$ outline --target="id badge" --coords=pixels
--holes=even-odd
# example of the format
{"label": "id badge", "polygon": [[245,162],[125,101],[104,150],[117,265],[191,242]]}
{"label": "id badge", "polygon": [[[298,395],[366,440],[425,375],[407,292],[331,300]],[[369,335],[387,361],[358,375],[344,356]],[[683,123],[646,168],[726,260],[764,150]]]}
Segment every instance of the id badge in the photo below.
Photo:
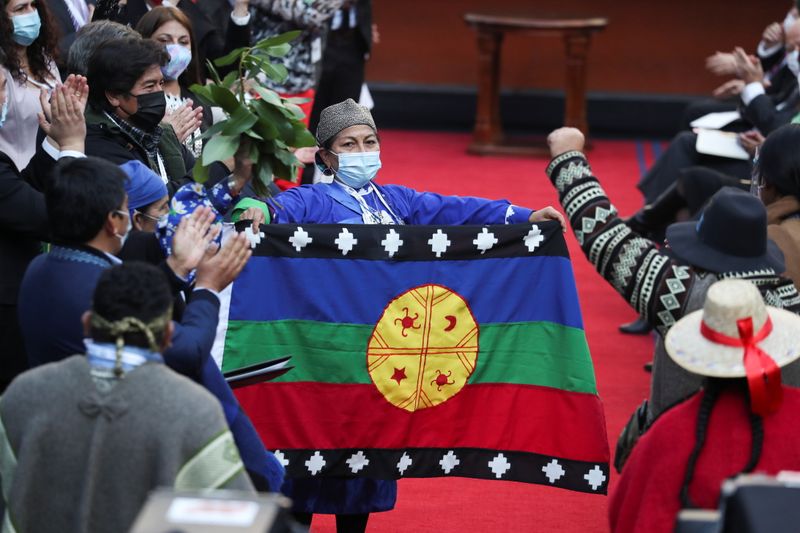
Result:
{"label": "id badge", "polygon": [[316,37],[311,44],[311,59],[312,63],[316,63],[322,60],[322,41],[320,37]]}

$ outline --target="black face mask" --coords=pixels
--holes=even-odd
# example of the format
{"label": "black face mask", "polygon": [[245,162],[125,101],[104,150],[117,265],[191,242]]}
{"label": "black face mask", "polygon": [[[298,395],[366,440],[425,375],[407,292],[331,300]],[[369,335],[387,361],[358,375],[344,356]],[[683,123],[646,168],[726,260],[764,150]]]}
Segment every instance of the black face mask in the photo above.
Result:
{"label": "black face mask", "polygon": [[137,100],[137,111],[130,116],[130,120],[138,127],[148,132],[153,131],[156,126],[162,121],[166,111],[166,101],[164,91],[157,91],[159,92],[148,93],[135,96]]}

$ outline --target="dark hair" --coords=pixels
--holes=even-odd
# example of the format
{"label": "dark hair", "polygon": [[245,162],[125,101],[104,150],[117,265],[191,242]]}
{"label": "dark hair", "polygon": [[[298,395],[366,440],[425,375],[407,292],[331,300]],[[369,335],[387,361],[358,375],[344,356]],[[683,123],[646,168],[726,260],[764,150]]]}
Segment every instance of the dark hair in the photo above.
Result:
{"label": "dark hair", "polygon": [[[59,30],[51,15],[46,2],[42,1],[35,1],[34,6],[38,11],[41,22],[41,27],[38,38],[24,49],[28,62],[28,66],[35,81],[42,82],[52,78],[48,67],[58,59]],[[23,70],[18,55],[18,45],[13,39],[14,28],[13,22],[6,12],[7,0],[0,0],[1,11],[0,16],[0,50],[2,54],[3,66],[7,68],[16,82],[22,84],[27,81],[27,75]]]}
{"label": "dark hair", "polygon": [[[92,311],[107,321],[114,322],[127,318],[135,318],[146,324],[164,315],[171,309],[172,299],[169,287],[164,273],[156,267],[143,262],[131,261],[111,268],[103,272],[96,286],[93,298]],[[133,332],[124,334],[124,343],[128,345],[149,348],[148,338],[142,333]],[[117,340],[108,333],[94,326],[91,329],[91,335],[94,341],[112,343]],[[151,329],[157,343],[161,345],[165,329],[155,329]]]}
{"label": "dark hair", "polygon": [[739,389],[745,402],[745,407],[749,412],[752,440],[751,453],[748,462],[739,473],[748,473],[753,471],[761,456],[764,435],[763,428],[763,420],[760,416],[750,412],[750,400],[747,391],[747,382],[743,379],[730,379],[708,378],[706,382],[704,394],[699,408],[696,427],[695,444],[689,458],[680,492],[681,508],[695,508],[689,496],[689,490],[694,474],[696,464],[703,447],[710,418],[711,412],[721,392],[728,387],[735,387]]}
{"label": "dark hair", "polygon": [[68,73],[86,75],[90,58],[101,43],[113,39],[140,38],[139,34],[128,26],[108,20],[101,20],[88,23],[77,31],[75,38],[68,51],[67,64]]}
{"label": "dark hair", "polygon": [[787,124],[773,131],[766,139],[760,149],[756,171],[762,178],[765,184],[773,186],[781,195],[792,195],[800,199],[800,125],[794,124]]}
{"label": "dark hair", "polygon": [[179,9],[174,7],[159,6],[152,9],[140,19],[136,26],[136,30],[146,39],[152,39],[156,31],[167,22],[174,21],[183,26],[189,34],[192,58],[187,68],[178,79],[180,86],[187,88],[193,84],[201,84],[202,80],[197,61],[199,56],[192,26],[190,19]]}
{"label": "dark hair", "polygon": [[136,83],[149,68],[155,65],[164,66],[169,59],[169,55],[163,47],[153,41],[134,37],[122,39],[113,39],[100,43],[90,59],[87,71],[87,81],[90,88],[89,101],[96,109],[107,109],[109,105],[105,92],[113,94],[124,94],[129,93]]}
{"label": "dark hair", "polygon": [[109,213],[122,207],[126,194],[124,186],[127,175],[117,166],[100,158],[89,157],[70,160],[57,166],[51,180],[45,190],[45,200],[52,238],[56,242],[68,244],[83,244],[94,238],[101,230]]}

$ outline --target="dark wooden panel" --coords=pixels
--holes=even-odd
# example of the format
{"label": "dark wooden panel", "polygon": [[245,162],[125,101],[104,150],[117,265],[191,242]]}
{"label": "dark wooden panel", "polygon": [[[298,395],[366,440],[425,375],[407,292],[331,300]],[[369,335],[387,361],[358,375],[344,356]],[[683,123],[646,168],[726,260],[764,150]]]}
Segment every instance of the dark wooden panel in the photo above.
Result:
{"label": "dark wooden panel", "polygon": [[[705,72],[703,64],[705,56],[717,50],[729,50],[738,44],[753,50],[763,29],[770,21],[782,19],[791,2],[776,0],[765,0],[736,2],[717,0],[583,0],[374,0],[374,10],[381,37],[368,68],[368,79],[383,82],[465,86],[474,86],[477,78],[477,47],[474,32],[463,22],[465,12],[493,11],[534,15],[598,15],[610,18],[609,27],[593,39],[590,60],[588,89],[596,91],[685,94],[705,94],[723,81]],[[558,89],[564,85],[564,45],[558,38],[509,36],[503,46],[502,85],[508,88]]]}

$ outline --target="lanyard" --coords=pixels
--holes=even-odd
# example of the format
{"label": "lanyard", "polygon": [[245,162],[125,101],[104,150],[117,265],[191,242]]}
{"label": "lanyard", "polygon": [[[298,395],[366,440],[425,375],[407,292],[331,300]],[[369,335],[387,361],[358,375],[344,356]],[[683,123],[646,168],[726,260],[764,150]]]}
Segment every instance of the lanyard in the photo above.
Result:
{"label": "lanyard", "polygon": [[368,191],[370,194],[374,192],[380,203],[385,207],[386,211],[380,211],[368,205],[361,194],[352,188],[337,181],[328,185],[329,195],[347,208],[357,213],[361,214],[363,223],[368,224],[382,224],[387,225],[400,224],[404,224],[401,218],[396,215],[378,188],[370,182]]}

